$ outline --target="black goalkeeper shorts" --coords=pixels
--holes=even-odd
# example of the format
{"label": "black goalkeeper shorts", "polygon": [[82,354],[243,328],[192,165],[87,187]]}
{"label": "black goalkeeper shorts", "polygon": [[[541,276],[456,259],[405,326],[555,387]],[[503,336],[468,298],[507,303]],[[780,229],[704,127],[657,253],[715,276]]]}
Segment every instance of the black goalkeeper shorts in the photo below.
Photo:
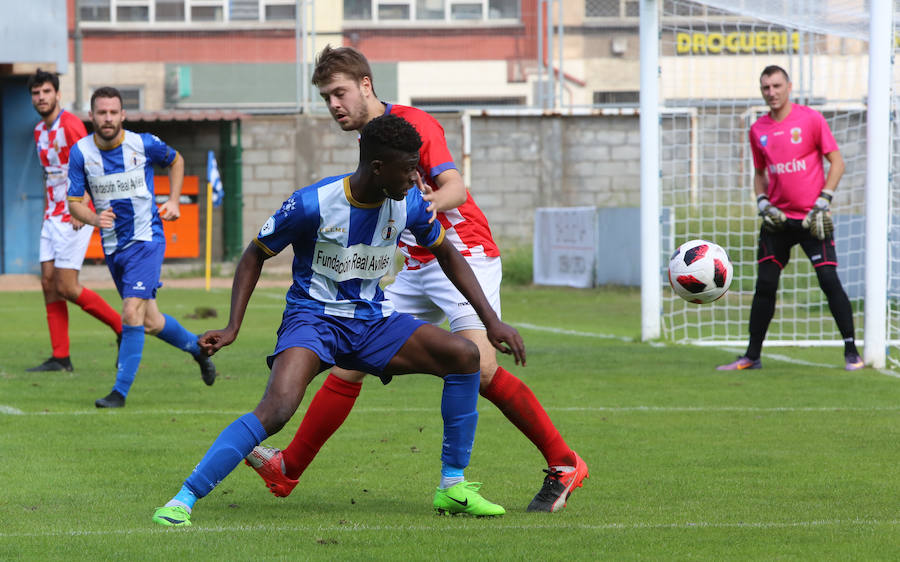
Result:
{"label": "black goalkeeper shorts", "polygon": [[758,264],[771,260],[782,269],[788,264],[792,247],[797,244],[801,246],[815,268],[826,265],[837,266],[837,258],[833,236],[829,236],[824,240],[820,240],[811,234],[809,230],[803,227],[801,219],[787,219],[785,229],[780,232],[771,232],[762,227],[760,231],[757,258]]}

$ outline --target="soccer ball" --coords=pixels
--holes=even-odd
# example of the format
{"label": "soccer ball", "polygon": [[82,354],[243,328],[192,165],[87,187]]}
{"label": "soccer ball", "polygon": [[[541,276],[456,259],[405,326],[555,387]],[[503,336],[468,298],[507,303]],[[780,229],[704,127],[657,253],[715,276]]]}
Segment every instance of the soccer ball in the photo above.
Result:
{"label": "soccer ball", "polygon": [[724,249],[715,243],[698,239],[682,243],[671,256],[668,266],[669,282],[676,294],[683,299],[696,304],[708,303],[717,300],[725,294],[732,281],[733,266]]}

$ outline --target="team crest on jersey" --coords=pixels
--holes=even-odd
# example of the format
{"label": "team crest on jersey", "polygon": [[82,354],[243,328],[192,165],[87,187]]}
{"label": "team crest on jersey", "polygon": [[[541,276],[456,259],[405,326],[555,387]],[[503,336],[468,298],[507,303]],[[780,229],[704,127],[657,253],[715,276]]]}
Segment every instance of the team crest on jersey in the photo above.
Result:
{"label": "team crest on jersey", "polygon": [[791,138],[791,143],[796,144],[800,144],[802,141],[802,131],[800,127],[795,127],[790,130]]}
{"label": "team crest on jersey", "polygon": [[762,135],[759,140],[762,147],[766,147],[767,145],[768,139],[767,135]]}
{"label": "team crest on jersey", "polygon": [[287,215],[296,208],[296,204],[293,197],[285,201],[283,205],[281,210],[284,215]]}
{"label": "team crest on jersey", "polygon": [[132,153],[132,162],[134,167],[137,167],[138,165],[138,157],[137,153]]}
{"label": "team crest on jersey", "polygon": [[260,231],[260,236],[267,236],[274,231],[275,223],[274,217],[270,217],[263,225]]}
{"label": "team crest on jersey", "polygon": [[394,224],[395,221],[393,219],[389,219],[388,224],[382,229],[381,234],[383,240],[390,240],[396,236],[398,231],[397,227]]}

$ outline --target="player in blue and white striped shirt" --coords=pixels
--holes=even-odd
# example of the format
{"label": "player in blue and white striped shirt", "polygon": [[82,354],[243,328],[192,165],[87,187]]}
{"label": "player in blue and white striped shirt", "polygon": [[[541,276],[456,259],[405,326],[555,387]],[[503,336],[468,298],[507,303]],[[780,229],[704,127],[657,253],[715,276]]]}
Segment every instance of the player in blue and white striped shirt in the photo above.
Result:
{"label": "player in blue and white striped shirt", "polygon": [[467,262],[450,242],[446,242],[442,225],[434,220],[418,189],[409,189],[421,181],[416,171],[421,140],[414,127],[400,117],[388,115],[374,119],[361,131],[359,168],[351,175],[328,178],[295,192],[265,224],[243,255],[235,271],[229,321],[226,329],[206,332],[199,343],[212,354],[235,340],[265,260],[292,244],[294,253],[293,280],[274,352],[267,359],[271,372],[265,394],[255,410],[237,419],[221,433],[174,498],[154,513],[153,521],[166,526],[190,526],[190,512],[197,499],[206,496],[257,445],[280,430],[298,408],[310,380],[333,364],[386,377],[410,373],[430,373],[444,378],[441,412],[444,423],[442,481],[448,472],[459,476],[458,495],[435,499],[435,508],[454,513],[487,516],[504,514],[504,509],[479,495],[479,484],[463,480],[462,472],[469,462],[478,416],[476,406],[479,384],[479,352],[475,343],[406,314],[395,312],[377,284],[389,270],[400,233],[408,228],[420,245],[431,250],[449,277],[478,312],[495,347],[524,362],[525,352],[520,335],[511,327],[502,323],[488,302]]}
{"label": "player in blue and white striped shirt", "polygon": [[[211,386],[216,378],[215,368],[208,356],[201,351],[197,343],[197,335],[186,330],[176,319],[159,311],[156,300],[166,243],[161,220],[176,220],[180,215],[179,199],[184,175],[184,161],[178,153],[154,135],[133,133],[122,128],[125,114],[120,93],[114,88],[104,87],[95,91],[91,99],[91,117],[95,132],[81,139],[70,149],[68,198],[71,214],[83,222],[100,228],[106,262],[123,302],[123,327],[118,356],[116,382],[110,394],[94,402],[97,407],[123,407],[141,361],[145,331],[192,355],[200,366],[202,379]],[[171,190],[169,199],[157,210],[154,194],[153,164],[168,168]],[[86,192],[90,194],[96,209],[96,214],[83,201]]]}

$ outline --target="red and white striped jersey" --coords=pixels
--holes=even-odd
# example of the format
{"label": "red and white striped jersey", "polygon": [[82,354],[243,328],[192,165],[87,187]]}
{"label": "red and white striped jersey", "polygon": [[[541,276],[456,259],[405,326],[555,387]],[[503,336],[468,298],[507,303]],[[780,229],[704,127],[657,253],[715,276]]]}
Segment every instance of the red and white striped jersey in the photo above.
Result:
{"label": "red and white striped jersey", "polygon": [[34,128],[34,137],[39,158],[45,172],[46,205],[44,213],[44,219],[59,216],[64,223],[71,220],[67,202],[69,150],[80,139],[86,136],[87,132],[81,120],[70,113],[62,110],[52,125],[48,128],[42,119]]}
{"label": "red and white striped jersey", "polygon": [[[496,257],[501,254],[493,239],[487,219],[472,197],[467,191],[467,200],[458,208],[438,213],[437,218],[446,231],[446,239],[454,244],[458,251],[465,257]],[[434,178],[444,171],[456,168],[447,146],[443,128],[436,119],[424,111],[413,107],[391,104],[386,104],[385,113],[401,117],[413,125],[421,136],[423,144],[420,150],[419,171],[424,181],[434,189],[438,189]],[[405,232],[401,238],[399,247],[405,258],[405,268],[410,269],[417,269],[435,258],[430,251],[416,244],[412,236]]]}

